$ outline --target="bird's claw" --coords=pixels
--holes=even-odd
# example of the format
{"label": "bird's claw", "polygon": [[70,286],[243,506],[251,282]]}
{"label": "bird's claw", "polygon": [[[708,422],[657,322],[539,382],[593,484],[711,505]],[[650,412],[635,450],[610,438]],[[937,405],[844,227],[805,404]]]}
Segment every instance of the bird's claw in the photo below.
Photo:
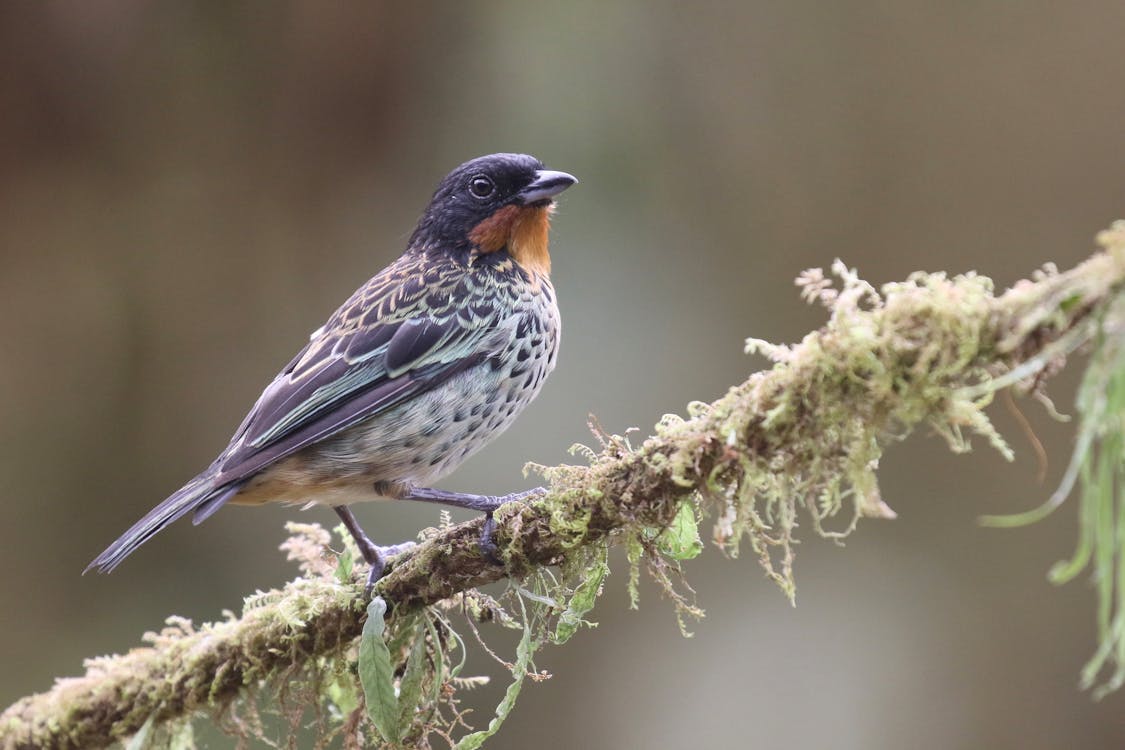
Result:
{"label": "bird's claw", "polygon": [[504,498],[505,502],[526,502],[546,495],[548,491],[545,487],[540,486],[519,493],[515,493]]}
{"label": "bird's claw", "polygon": [[496,523],[492,512],[485,512],[485,516],[478,541],[478,547],[480,552],[485,559],[497,565],[503,565],[504,561],[500,558],[499,549],[495,542],[493,535],[496,527]]}
{"label": "bird's claw", "polygon": [[395,545],[384,546],[379,549],[386,559],[387,558],[397,557],[399,555],[416,547],[417,547],[417,543],[413,541],[408,541]]}
{"label": "bird's claw", "polygon": [[364,591],[365,597],[369,598],[376,583],[385,575],[388,562],[393,558],[417,546],[415,542],[408,541],[400,544],[387,546],[374,546],[373,553],[368,560],[369,568]]}
{"label": "bird's claw", "polygon": [[378,580],[382,578],[384,574],[386,565],[381,559],[370,565],[364,589],[364,598],[370,598],[375,584]]}
{"label": "bird's claw", "polygon": [[493,515],[495,509],[509,502],[527,503],[531,499],[545,495],[547,491],[542,486],[525,491],[495,498],[496,503],[495,508],[486,511],[478,542],[479,550],[485,559],[497,565],[504,565],[493,536],[497,525]]}

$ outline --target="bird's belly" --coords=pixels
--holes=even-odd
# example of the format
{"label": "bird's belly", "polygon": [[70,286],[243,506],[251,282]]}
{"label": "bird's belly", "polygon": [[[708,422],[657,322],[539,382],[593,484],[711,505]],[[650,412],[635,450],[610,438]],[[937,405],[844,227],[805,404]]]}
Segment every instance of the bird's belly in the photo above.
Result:
{"label": "bird's belly", "polygon": [[308,474],[301,471],[295,462],[287,460],[255,476],[228,503],[240,505],[261,505],[269,503],[279,503],[289,505],[318,504],[331,506],[352,504],[356,502],[386,499],[374,492],[370,483],[352,480],[314,483]]}
{"label": "bird's belly", "polygon": [[544,347],[542,352],[519,360],[515,355],[476,366],[436,388],[356,424],[273,465],[255,476],[231,502],[242,504],[281,503],[338,505],[393,497],[409,486],[428,486],[450,472],[510,426],[522,410],[537,395],[554,362],[554,351]]}

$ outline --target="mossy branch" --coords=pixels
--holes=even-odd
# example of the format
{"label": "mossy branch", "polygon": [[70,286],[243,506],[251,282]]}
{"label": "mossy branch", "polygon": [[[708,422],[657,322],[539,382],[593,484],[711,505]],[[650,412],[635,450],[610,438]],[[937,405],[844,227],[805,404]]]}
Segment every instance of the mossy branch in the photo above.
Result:
{"label": "mossy branch", "polygon": [[[974,275],[919,274],[876,291],[839,262],[833,270],[843,283],[838,290],[818,271],[806,272],[798,281],[805,299],[827,306],[829,323],[790,348],[750,340],[747,347],[764,353],[776,362],[710,404],[692,403],[687,419],[668,415],[641,445],[597,432],[602,450],[585,450],[588,466],[533,467],[550,482],[546,497],[526,505],[509,504],[497,512],[496,539],[506,566],[486,562],[478,551],[480,519],[435,531],[420,546],[396,559],[376,590],[399,618],[501,578],[523,579],[546,566],[585,564],[598,557],[589,552],[608,543],[628,542],[632,558],[660,555],[654,542],[691,501],[716,517],[715,541],[731,553],[746,537],[767,572],[792,597],[792,542],[798,510],[807,512],[821,535],[846,534],[861,517],[894,517],[879,495],[874,474],[884,442],[926,422],[960,452],[976,432],[1006,455],[1011,453],[982,410],[997,389],[1015,384],[1030,390],[1063,365],[1066,355],[1104,330],[1125,287],[1125,222],[1098,236],[1104,250],[1065,274],[1046,269],[995,297],[989,279]],[[218,713],[248,687],[345,654],[360,635],[366,614],[359,577],[346,582],[306,568],[306,574],[278,591],[251,597],[242,615],[196,629],[180,619],[126,655],[89,660],[85,677],[60,679],[50,691],[22,699],[0,714],[0,745],[4,748],[95,748],[158,724],[185,720],[202,709]],[[440,640],[433,620],[415,626],[423,642]],[[841,531],[826,530],[823,524],[845,508],[850,511]],[[583,594],[591,605],[596,584]]]}

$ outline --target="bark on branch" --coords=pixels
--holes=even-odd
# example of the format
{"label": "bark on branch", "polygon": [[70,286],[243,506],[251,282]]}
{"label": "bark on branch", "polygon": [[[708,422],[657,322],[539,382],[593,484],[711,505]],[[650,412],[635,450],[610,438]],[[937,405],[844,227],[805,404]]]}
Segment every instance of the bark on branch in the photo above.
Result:
{"label": "bark on branch", "polygon": [[[786,586],[791,562],[786,528],[765,524],[754,503],[794,503],[811,511],[816,525],[827,516],[808,497],[852,497],[854,517],[893,515],[878,497],[873,474],[880,438],[928,420],[958,448],[964,431],[976,431],[1004,449],[980,409],[996,385],[1027,381],[1059,367],[1063,357],[1088,338],[1125,285],[1125,223],[1119,222],[1098,238],[1105,249],[1065,274],[1042,273],[995,297],[986,278],[921,275],[877,292],[840,266],[843,288],[835,291],[815,272],[801,278],[805,298],[825,303],[832,314],[829,323],[792,348],[755,345],[776,360],[773,368],[755,374],[710,405],[694,405],[687,420],[665,418],[654,435],[635,448],[618,439],[607,439],[588,466],[559,466],[543,470],[550,484],[548,496],[527,505],[510,504],[497,513],[496,539],[507,565],[502,568],[483,559],[478,551],[479,519],[447,529],[397,559],[376,592],[399,610],[424,607],[474,587],[563,561],[581,547],[622,537],[631,529],[667,527],[685,499],[702,497],[719,520],[715,536],[726,545],[746,535],[773,576]],[[359,583],[342,585],[329,578],[303,577],[257,600],[240,617],[195,629],[182,620],[125,655],[89,660],[85,677],[60,679],[50,691],[21,699],[0,715],[0,748],[96,748],[130,736],[150,720],[159,723],[225,704],[252,683],[324,655],[340,654],[360,633],[365,612]]]}

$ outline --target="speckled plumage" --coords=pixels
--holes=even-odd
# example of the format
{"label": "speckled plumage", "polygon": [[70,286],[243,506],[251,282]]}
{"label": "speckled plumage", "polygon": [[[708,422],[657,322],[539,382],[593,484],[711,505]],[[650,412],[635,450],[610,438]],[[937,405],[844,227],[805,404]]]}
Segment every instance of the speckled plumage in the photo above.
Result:
{"label": "speckled plumage", "polygon": [[[441,253],[416,252],[405,255],[361,288],[315,335],[288,375],[279,376],[282,385],[312,377],[359,342],[376,336],[382,327],[425,317],[442,335],[431,349],[407,365],[400,365],[391,374],[433,366],[460,370],[441,385],[422,392],[303,449],[258,473],[230,503],[281,502],[339,504],[376,499],[375,484],[384,498],[400,496],[405,486],[427,486],[443,477],[505,429],[539,392],[557,357],[560,323],[553,287],[548,278],[533,279],[507,255],[482,255],[465,266]],[[363,355],[381,372],[386,371],[387,343]],[[375,330],[363,319],[378,319]]]}
{"label": "speckled plumage", "polygon": [[328,504],[337,507],[375,567],[378,552],[342,507],[352,502],[384,498],[435,499],[414,492],[443,477],[509,426],[539,391],[556,362],[560,325],[554,290],[548,277],[547,231],[553,196],[576,181],[569,174],[546,171],[538,160],[525,155],[497,154],[464,163],[442,181],[418,224],[403,255],[357,290],[311,337],[307,345],[267,387],[226,448],[206,470],[147,514],[89,566],[107,571],[169,523],[191,512],[197,524],[227,503],[258,504],[271,502]]}

